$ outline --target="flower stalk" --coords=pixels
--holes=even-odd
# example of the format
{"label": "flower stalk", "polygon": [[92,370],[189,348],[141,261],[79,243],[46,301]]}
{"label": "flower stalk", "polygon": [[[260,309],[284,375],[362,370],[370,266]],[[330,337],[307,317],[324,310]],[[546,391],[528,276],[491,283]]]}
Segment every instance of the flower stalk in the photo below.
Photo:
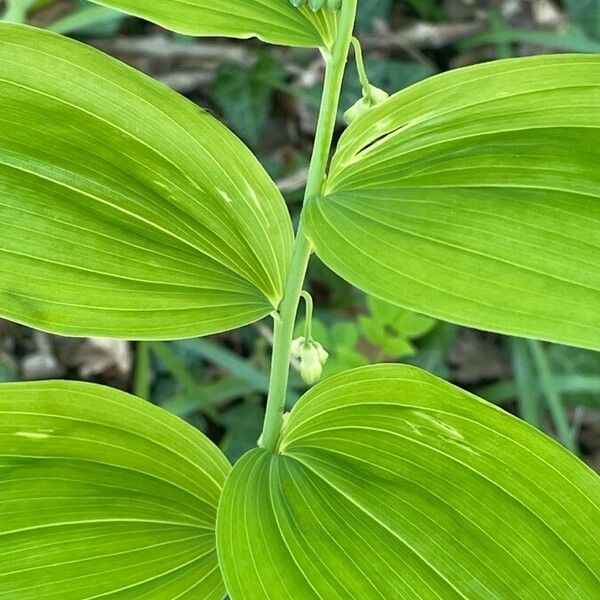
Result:
{"label": "flower stalk", "polygon": [[[285,288],[278,315],[274,320],[274,338],[269,391],[263,430],[260,440],[261,447],[276,452],[283,421],[285,400],[288,382],[292,340],[296,314],[311,251],[311,245],[304,232],[302,218],[295,238],[293,254]],[[324,85],[315,140],[304,198],[304,203],[322,192],[336,121],[343,78],[348,57],[357,9],[357,0],[344,0],[341,5],[336,38],[331,51],[323,51],[326,65]]]}

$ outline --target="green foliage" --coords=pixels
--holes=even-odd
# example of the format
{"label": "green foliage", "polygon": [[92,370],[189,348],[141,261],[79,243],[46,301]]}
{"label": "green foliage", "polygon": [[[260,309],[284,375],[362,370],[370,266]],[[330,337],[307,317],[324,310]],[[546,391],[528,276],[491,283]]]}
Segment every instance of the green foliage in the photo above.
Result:
{"label": "green foliage", "polygon": [[435,320],[420,314],[410,311],[373,297],[368,297],[368,304],[370,315],[361,317],[360,322],[363,333],[370,342],[380,347],[385,354],[395,357],[401,357],[414,354],[415,349],[410,340],[423,336],[435,326]]}
{"label": "green foliage", "polygon": [[392,4],[392,0],[371,0],[369,1],[359,3],[356,18],[356,27],[357,31],[365,33],[372,33],[373,24],[375,19],[385,20],[389,15]]}
{"label": "green foliage", "polygon": [[396,365],[379,365],[348,372],[321,383],[306,394],[294,408],[283,431],[277,454],[257,448],[244,457],[235,467],[225,486],[217,518],[218,549],[227,589],[234,600],[339,598],[404,597],[474,598],[513,597],[516,589],[520,598],[566,597],[594,598],[598,589],[599,556],[594,532],[598,532],[600,493],[597,476],[567,451],[518,420],[464,392],[415,368]]}
{"label": "green foliage", "polygon": [[60,333],[80,335],[107,335],[134,339],[187,337],[228,329],[259,319],[274,310],[281,297],[292,242],[291,222],[279,191],[244,145],[208,114],[156,82],[82,44],[24,26],[0,25],[0,59],[5,66],[0,87],[3,103],[3,130],[5,137],[0,150],[0,184],[13,192],[0,207],[0,217],[4,225],[0,245],[0,267],[5,274],[0,283],[0,313],[15,320]]}
{"label": "green foliage", "polygon": [[331,326],[329,339],[331,340],[327,346],[330,356],[329,360],[325,366],[323,378],[368,364],[368,358],[356,348],[360,339],[360,330],[354,322],[348,321],[338,321]]}
{"label": "green foliage", "polygon": [[224,452],[231,462],[234,463],[249,451],[255,448],[261,433],[264,416],[264,409],[256,399],[247,399],[240,404],[233,407],[226,412],[223,421],[223,425],[227,427],[227,432],[223,440],[221,447]]}
{"label": "green foliage", "polygon": [[111,595],[120,599],[163,598],[196,598],[218,600],[225,595],[217,561],[214,532],[217,504],[230,467],[221,452],[197,430],[148,403],[117,391],[89,384],[58,382],[5,384],[0,387],[0,463],[2,498],[0,505],[0,535],[2,539],[0,566],[0,598],[26,600],[41,598],[76,600],[86,596]]}
{"label": "green foliage", "polygon": [[267,42],[295,46],[319,47],[332,45],[335,33],[335,14],[328,11],[313,12],[307,5],[298,10],[286,0],[207,0],[193,0],[189,2],[182,2],[178,0],[168,0],[140,2],[140,0],[90,0],[99,4],[118,9],[154,22],[177,32],[197,36],[226,36],[238,38],[247,38],[255,36]]}
{"label": "green foliage", "polygon": [[310,201],[304,224],[319,256],[336,272],[369,293],[414,310],[451,321],[492,330],[600,348],[600,254],[595,244],[600,218],[597,165],[600,159],[600,58],[595,56],[563,55],[501,61],[455,71],[429,79],[395,95],[353,123],[342,135],[322,197]]}
{"label": "green foliage", "polygon": [[[24,26],[0,25],[1,98],[0,200],[0,315],[60,333],[161,340],[222,331],[271,315],[274,327],[255,325],[264,337],[244,359],[212,340],[150,341],[139,344],[135,389],[201,428],[225,430],[221,451],[196,429],[150,403],[97,385],[66,383],[5,384],[0,387],[0,593],[1,600],[79,600],[83,598],[247,600],[373,598],[597,598],[600,581],[600,480],[572,453],[523,422],[416,367],[390,364],[347,369],[374,360],[402,357],[441,373],[457,327],[425,316],[600,348],[600,266],[598,185],[600,58],[592,56],[553,56],[497,62],[429,78],[364,111],[343,134],[329,169],[329,161],[358,0],[331,1],[245,0],[98,0],[97,4],[129,11],[185,34],[257,37],[274,43],[319,47],[327,61],[324,86],[302,217],[293,242],[290,217],[278,189],[246,147],[211,116],[155,82],[81,44]],[[569,449],[578,450],[565,406],[565,379],[550,348],[531,340],[512,344],[512,356],[527,368],[515,371],[515,384],[531,423],[551,415],[554,432]],[[282,84],[282,71],[264,55],[249,73],[225,67],[214,86],[215,101],[247,140],[259,141],[271,91]],[[371,293],[366,316],[350,318],[353,295],[345,285],[346,312],[311,322],[313,298],[301,289],[312,250],[348,281]],[[392,88],[430,74],[429,70],[381,60],[379,78]],[[330,352],[322,381],[297,400],[298,376],[288,381],[289,363],[302,359],[304,381],[316,379],[327,356],[320,343]],[[300,296],[305,302],[308,322],[300,352],[292,340]],[[272,342],[271,374],[266,375],[266,346]],[[424,17],[432,2],[410,2]],[[359,92],[373,88],[363,70]],[[153,363],[158,376],[152,390],[148,380]],[[252,123],[249,129],[234,101]]]}
{"label": "green foliage", "polygon": [[257,60],[250,69],[226,63],[219,68],[212,89],[212,97],[219,109],[235,131],[247,142],[252,146],[258,145],[271,109],[271,100],[273,91],[282,87],[285,82],[285,73],[280,63],[266,53],[259,53]]}

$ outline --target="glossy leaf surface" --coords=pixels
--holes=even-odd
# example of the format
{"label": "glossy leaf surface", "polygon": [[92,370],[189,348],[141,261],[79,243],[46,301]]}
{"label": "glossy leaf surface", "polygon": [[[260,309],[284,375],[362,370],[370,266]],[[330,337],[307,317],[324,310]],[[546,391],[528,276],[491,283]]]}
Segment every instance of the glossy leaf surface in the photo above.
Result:
{"label": "glossy leaf surface", "polygon": [[600,480],[588,467],[549,438],[499,409],[423,371],[404,365],[378,365],[355,370],[328,379],[309,391],[293,409],[277,455],[257,448],[236,464],[224,490],[217,518],[217,544],[226,584],[232,600],[332,600],[352,598],[413,599],[566,598],[595,599],[600,589]]}
{"label": "glossy leaf surface", "polygon": [[158,1],[122,0],[92,0],[93,2],[121,10],[156,23],[179,33],[197,36],[223,36],[239,38],[257,37],[267,42],[284,45],[310,47],[330,46],[334,41],[336,22],[334,14],[326,11],[315,13],[306,6],[296,9],[286,0],[162,0]]}
{"label": "glossy leaf surface", "polygon": [[98,335],[136,339],[190,337],[237,327],[267,315],[279,301],[290,253],[292,232],[289,215],[277,188],[247,148],[213,117],[160,84],[89,47],[51,33],[15,25],[0,25],[0,96],[2,100],[0,154],[0,315],[43,329],[65,334]]}
{"label": "glossy leaf surface", "polygon": [[341,138],[324,196],[310,203],[306,221],[308,232],[320,257],[335,271],[369,293],[408,308],[442,319],[491,330],[600,349],[600,70],[600,56],[561,55],[499,61],[442,74],[400,92],[353,123]]}
{"label": "glossy leaf surface", "polygon": [[118,391],[94,385],[68,382],[2,384],[0,395],[0,598],[8,600],[77,600],[103,597],[119,600],[220,600],[225,594],[216,556],[214,531],[217,503],[230,467],[221,452],[197,430],[151,404]]}

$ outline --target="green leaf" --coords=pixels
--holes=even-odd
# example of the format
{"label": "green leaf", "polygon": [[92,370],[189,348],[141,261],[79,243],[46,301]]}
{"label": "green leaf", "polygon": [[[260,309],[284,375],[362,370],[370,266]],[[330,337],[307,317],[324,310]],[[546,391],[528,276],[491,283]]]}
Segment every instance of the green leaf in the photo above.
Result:
{"label": "green leaf", "polygon": [[160,84],[89,47],[47,32],[17,25],[0,25],[0,95],[2,99],[0,158],[0,220],[3,229],[0,238],[0,315],[46,330],[69,335],[101,335],[134,339],[157,339],[191,337],[236,327],[267,315],[280,301],[292,244],[292,229],[288,211],[278,189],[247,148],[213,117]]}
{"label": "green leaf", "polygon": [[140,2],[140,0],[90,0],[93,2],[121,10],[136,16],[149,20],[178,33],[200,36],[223,36],[239,38],[248,38],[256,36],[266,42],[292,46],[310,47],[331,46],[335,37],[336,19],[334,14],[326,10],[315,13],[307,6],[296,9],[286,0],[165,0]]}
{"label": "green leaf", "polygon": [[553,441],[517,419],[467,393],[420,370],[403,365],[378,365],[351,371],[329,379],[310,390],[293,409],[277,454],[257,448],[237,463],[225,485],[217,516],[217,545],[226,584],[231,600],[377,598],[466,598],[470,600],[496,598],[577,598],[593,600],[600,589],[598,539],[600,532],[600,480],[588,467]]}
{"label": "green leaf", "polygon": [[392,0],[370,0],[366,2],[362,1],[358,3],[356,19],[356,30],[361,33],[372,34],[375,23],[378,20],[386,22],[390,17],[390,12],[392,4]]}
{"label": "green leaf", "polygon": [[165,599],[220,600],[225,593],[216,555],[214,530],[217,504],[230,467],[224,456],[211,442],[191,426],[144,401],[118,391],[96,385],[70,382],[38,382],[23,384],[2,384],[0,393],[0,597],[15,600],[79,600],[83,598],[116,597],[120,600]]}
{"label": "green leaf", "polygon": [[250,69],[232,64],[224,64],[219,68],[211,91],[213,99],[220,111],[238,134],[246,141],[253,146],[258,146],[271,109],[271,98],[274,90],[284,85],[285,73],[279,62],[266,53],[260,53],[256,62]]}
{"label": "green leaf", "polygon": [[360,323],[364,334],[371,343],[376,345],[392,356],[400,356],[413,355],[415,348],[410,341],[424,335],[432,329],[436,323],[433,319],[371,296],[369,296],[367,302],[371,315],[360,317]]}
{"label": "green leaf", "polygon": [[314,198],[307,207],[306,230],[323,262],[350,282],[373,295],[412,310],[465,325],[600,349],[600,170],[600,56],[564,55],[505,60],[453,71],[429,79],[399,93],[354,122],[342,136],[322,198]]}

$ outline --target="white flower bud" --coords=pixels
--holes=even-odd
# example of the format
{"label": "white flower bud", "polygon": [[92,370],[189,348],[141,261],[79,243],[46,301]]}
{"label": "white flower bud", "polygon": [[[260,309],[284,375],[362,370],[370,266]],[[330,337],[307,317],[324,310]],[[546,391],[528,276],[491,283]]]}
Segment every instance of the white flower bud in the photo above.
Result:
{"label": "white flower bud", "polygon": [[317,350],[318,355],[319,359],[321,365],[324,366],[328,359],[329,355],[325,350],[321,344],[317,342],[314,343],[314,344]]}
{"label": "white flower bud", "polygon": [[314,384],[320,379],[323,369],[318,350],[313,343],[303,344],[300,357],[300,374],[304,382],[310,385]]}
{"label": "white flower bud", "polygon": [[292,341],[290,351],[291,357],[296,359],[300,358],[302,346],[304,345],[305,339],[302,335],[301,337],[296,338]]}

